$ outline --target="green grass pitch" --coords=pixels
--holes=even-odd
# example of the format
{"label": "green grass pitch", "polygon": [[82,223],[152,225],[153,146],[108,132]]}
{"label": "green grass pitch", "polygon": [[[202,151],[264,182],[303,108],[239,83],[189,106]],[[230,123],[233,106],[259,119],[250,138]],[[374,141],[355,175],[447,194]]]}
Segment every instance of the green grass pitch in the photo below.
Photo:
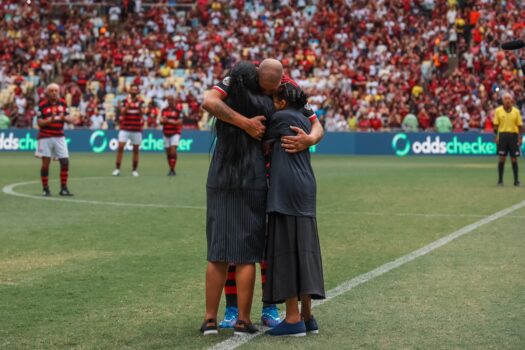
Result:
{"label": "green grass pitch", "polygon": [[[222,332],[219,337],[201,337],[198,332],[204,309],[203,293],[206,246],[205,233],[205,186],[209,155],[179,155],[176,178],[167,178],[167,163],[161,154],[142,154],[138,179],[130,176],[130,156],[126,153],[121,177],[111,177],[115,155],[71,154],[70,188],[76,194],[72,201],[56,201],[0,194],[0,349],[204,349],[231,337],[231,332]],[[299,339],[275,339],[261,336],[240,347],[263,349],[525,349],[525,212],[523,208],[477,229],[428,254],[367,282],[314,309],[322,334]],[[525,200],[525,189],[512,187],[510,164],[506,169],[506,187],[496,187],[496,158],[413,158],[313,156],[313,162],[318,184],[318,220],[327,290],[417,249],[487,216]],[[40,197],[39,162],[29,154],[0,153],[0,187],[33,181],[13,188],[16,193]],[[53,198],[58,198],[58,164],[53,162],[50,176]],[[258,281],[252,315],[255,322],[260,316],[260,285]]]}

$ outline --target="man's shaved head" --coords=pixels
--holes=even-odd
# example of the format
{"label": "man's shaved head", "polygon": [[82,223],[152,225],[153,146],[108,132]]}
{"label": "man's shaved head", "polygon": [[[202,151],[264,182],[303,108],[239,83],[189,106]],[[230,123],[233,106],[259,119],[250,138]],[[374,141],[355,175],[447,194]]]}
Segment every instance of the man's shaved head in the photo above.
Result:
{"label": "man's shaved head", "polygon": [[273,59],[266,59],[261,62],[258,69],[259,84],[264,94],[270,95],[276,92],[280,85],[283,73],[283,67],[280,61]]}

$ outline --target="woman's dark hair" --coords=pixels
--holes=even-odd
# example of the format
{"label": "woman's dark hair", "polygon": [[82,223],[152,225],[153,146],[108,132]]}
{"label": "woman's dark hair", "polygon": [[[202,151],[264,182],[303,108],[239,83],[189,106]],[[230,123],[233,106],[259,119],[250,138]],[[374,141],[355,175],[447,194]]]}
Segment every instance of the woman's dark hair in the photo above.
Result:
{"label": "woman's dark hair", "polygon": [[288,82],[281,85],[278,90],[276,97],[280,100],[284,100],[287,102],[287,106],[289,107],[298,109],[304,107],[307,103],[307,95],[297,86],[293,84]]}
{"label": "woman's dark hair", "polygon": [[[230,188],[241,188],[254,174],[254,166],[253,151],[257,146],[258,141],[252,138],[241,129],[217,119],[215,123],[215,135],[218,140],[216,144],[217,150],[222,153],[221,161],[218,165],[218,182],[221,187]],[[269,97],[262,95],[259,88],[257,67],[248,61],[241,61],[234,66],[225,82],[229,87],[229,92],[225,102],[228,106],[237,112],[249,118],[261,115],[270,116],[273,111],[273,106]]]}

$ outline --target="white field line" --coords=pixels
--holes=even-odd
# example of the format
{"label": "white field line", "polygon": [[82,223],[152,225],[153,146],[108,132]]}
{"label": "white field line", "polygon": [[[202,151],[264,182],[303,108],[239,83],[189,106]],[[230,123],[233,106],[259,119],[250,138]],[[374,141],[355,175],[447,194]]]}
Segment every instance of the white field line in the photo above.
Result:
{"label": "white field line", "polygon": [[[197,209],[201,210],[206,208],[199,206],[189,206],[179,205],[175,206],[171,205],[154,204],[140,203],[112,202],[76,199],[72,198],[46,197],[35,195],[19,193],[14,190],[17,187],[26,185],[35,184],[39,183],[39,181],[30,181],[28,182],[24,182],[7,185],[3,187],[3,192],[8,195],[32,199],[64,202],[73,203],[116,206],[125,207],[134,207],[157,208],[167,208],[190,209]],[[84,179],[97,179],[95,178],[81,178]]]}
{"label": "white field line", "polygon": [[[375,269],[344,282],[336,287],[327,292],[326,299],[322,300],[314,301],[312,307],[316,307],[325,303],[336,297],[346,293],[354,288],[386,273],[410,262],[433,251],[452,241],[485,225],[501,218],[519,209],[525,207],[525,199],[524,201],[502,210],[464,227],[450,234],[427,245],[395,260],[382,265]],[[234,349],[250,341],[263,333],[262,331],[253,335],[243,336],[235,336],[219,343],[208,349],[212,350],[229,350]]]}
{"label": "white field line", "polygon": [[[14,191],[14,189],[21,186],[31,185],[41,183],[37,179],[36,181],[32,181],[16,183],[4,186],[2,192],[8,195],[30,199],[54,201],[74,203],[100,205],[104,205],[126,207],[163,208],[191,209],[204,210],[207,208],[203,206],[167,205],[161,204],[136,203],[120,202],[113,202],[89,200],[85,200],[73,198],[49,197],[45,197],[38,195],[26,194]],[[458,214],[436,213],[399,213],[377,212],[347,211],[323,211],[318,213],[318,215],[355,215],[378,216],[418,217],[463,217],[482,218],[486,215],[470,214]],[[88,177],[84,178],[77,178],[77,180],[89,180],[108,179],[104,177]],[[525,218],[525,216],[510,216],[508,217],[517,218]]]}

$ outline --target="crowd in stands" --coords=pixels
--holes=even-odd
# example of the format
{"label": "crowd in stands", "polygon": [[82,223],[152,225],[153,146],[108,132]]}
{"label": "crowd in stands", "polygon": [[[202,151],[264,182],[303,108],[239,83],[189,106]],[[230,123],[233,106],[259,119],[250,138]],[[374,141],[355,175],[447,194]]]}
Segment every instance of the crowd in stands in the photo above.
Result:
{"label": "crowd in stands", "polygon": [[141,1],[51,0],[29,1],[3,0],[0,5],[0,125],[21,128],[33,127],[38,103],[42,99],[47,83],[58,82],[72,114],[78,117],[76,128],[116,128],[119,115],[118,103],[124,98],[131,84],[138,84],[148,108],[145,118],[147,127],[156,128],[159,111],[166,103],[166,96],[173,94],[184,107],[184,128],[209,129],[209,118],[200,107],[204,92],[223,77],[236,61],[243,59],[257,62],[267,57],[277,58],[283,63],[285,70],[309,95],[309,101],[327,131],[435,130],[435,120],[442,115],[449,119],[451,131],[491,131],[493,110],[500,104],[501,94],[506,91],[513,93],[519,109],[524,108],[524,92],[522,78],[516,69],[516,55],[499,49],[502,42],[523,36],[525,11],[520,1],[460,0],[255,0]]}

